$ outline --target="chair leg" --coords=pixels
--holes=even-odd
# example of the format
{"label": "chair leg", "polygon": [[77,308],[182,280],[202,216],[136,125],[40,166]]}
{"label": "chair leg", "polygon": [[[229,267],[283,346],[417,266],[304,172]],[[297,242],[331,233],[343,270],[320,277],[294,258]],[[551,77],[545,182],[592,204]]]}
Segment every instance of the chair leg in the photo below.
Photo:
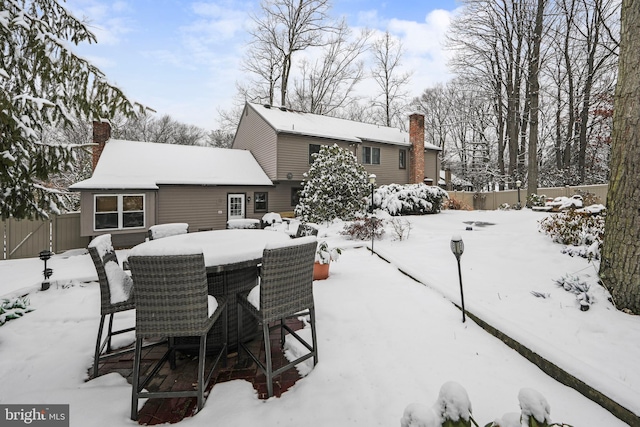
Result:
{"label": "chair leg", "polygon": [[173,337],[169,337],[168,339],[169,355],[169,363],[171,371],[176,369],[176,358],[175,341]]}
{"label": "chair leg", "polygon": [[198,367],[197,393],[198,392],[197,398],[197,402],[198,412],[201,411],[204,405],[204,390],[205,362],[206,352],[207,334],[200,336],[199,356]]}
{"label": "chair leg", "polygon": [[[223,327],[223,341],[222,345],[224,346],[224,352],[222,356],[223,358],[223,367],[227,368],[228,356],[228,305],[225,305],[224,310],[222,314],[223,318],[222,322],[223,324],[222,329]],[[237,335],[238,339],[241,335]],[[239,353],[239,347],[238,350]]]}
{"label": "chair leg", "polygon": [[109,316],[109,321],[107,339],[107,353],[111,352],[112,350],[111,345],[112,331],[113,325],[114,315],[112,312]]}
{"label": "chair leg", "polygon": [[137,420],[138,412],[138,401],[140,369],[142,348],[142,339],[140,338],[136,340],[135,347],[135,351],[133,371],[132,386],[131,416],[131,419],[135,421]]}
{"label": "chair leg", "polygon": [[93,374],[93,378],[96,378],[98,373],[98,364],[99,360],[102,341],[102,335],[104,326],[105,316],[106,315],[102,315],[100,321],[96,345],[94,357]]}
{"label": "chair leg", "polygon": [[236,325],[237,339],[237,360],[239,364],[241,357],[241,350],[244,349],[241,337],[243,337],[243,323],[242,318],[243,313],[242,312],[243,308],[241,304],[237,304],[237,321]]}
{"label": "chair leg", "polygon": [[315,312],[315,308],[310,308],[309,311],[310,320],[312,337],[312,344],[314,351],[314,366],[317,365],[318,361],[318,351],[317,342],[316,327]]}
{"label": "chair leg", "polygon": [[266,377],[267,385],[268,397],[273,397],[273,372],[271,352],[270,335],[270,331],[268,322],[263,322],[263,329],[264,343],[266,362]]}
{"label": "chair leg", "polygon": [[284,326],[283,328],[286,319],[282,318],[284,319],[280,319],[280,348],[283,349],[284,349],[285,341],[285,331]]}

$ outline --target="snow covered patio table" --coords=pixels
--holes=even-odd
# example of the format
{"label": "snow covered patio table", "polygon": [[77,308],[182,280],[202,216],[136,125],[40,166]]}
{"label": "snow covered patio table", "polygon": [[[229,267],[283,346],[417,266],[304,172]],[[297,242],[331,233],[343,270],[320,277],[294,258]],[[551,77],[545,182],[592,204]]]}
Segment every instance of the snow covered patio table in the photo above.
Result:
{"label": "snow covered patio table", "polygon": [[[187,251],[195,249],[201,249],[204,255],[209,288],[209,294],[216,296],[226,296],[228,304],[228,338],[230,348],[235,348],[237,344],[237,317],[236,294],[242,291],[249,290],[257,284],[258,266],[261,262],[264,248],[270,243],[290,242],[288,234],[270,230],[229,229],[183,234],[145,242],[132,249],[130,255],[142,255],[148,253],[160,254],[164,251],[175,254],[181,250]],[[209,350],[213,352],[222,340],[222,328],[221,324],[213,328],[208,341]],[[249,315],[242,319],[247,326],[255,322]],[[248,339],[254,335],[252,329],[247,327],[247,335],[242,339]],[[194,347],[198,343],[194,338]]]}

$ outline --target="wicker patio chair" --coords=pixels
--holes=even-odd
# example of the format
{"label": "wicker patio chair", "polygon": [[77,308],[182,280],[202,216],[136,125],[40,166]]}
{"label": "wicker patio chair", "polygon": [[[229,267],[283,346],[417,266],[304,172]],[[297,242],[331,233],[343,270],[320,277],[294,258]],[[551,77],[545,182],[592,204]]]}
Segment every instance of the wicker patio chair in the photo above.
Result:
{"label": "wicker patio chair", "polygon": [[[293,240],[286,246],[281,245],[264,248],[263,255],[259,291],[259,302],[256,306],[248,291],[237,295],[238,309],[238,336],[243,336],[242,311],[250,313],[262,326],[266,361],[262,362],[256,354],[252,353],[248,346],[240,339],[238,351],[243,348],[266,375],[269,398],[273,395],[273,378],[303,361],[313,357],[315,366],[318,360],[314,301],[312,289],[313,277],[313,270],[317,241],[314,235]],[[271,354],[270,331],[276,328],[280,329],[281,346],[283,346],[285,330],[307,348],[310,352],[273,371]],[[302,338],[284,322],[288,318],[307,314],[310,319],[312,343],[310,344]]]}
{"label": "wicker patio chair", "polygon": [[148,236],[149,240],[153,240],[174,235],[187,234],[189,230],[189,225],[186,223],[170,223],[166,224],[159,224],[151,226],[148,231]]}
{"label": "wicker patio chair", "polygon": [[[204,402],[204,392],[219,361],[226,365],[227,353],[227,314],[225,298],[209,296],[203,253],[170,255],[161,255],[135,254],[131,252],[129,260],[133,278],[136,284],[136,339],[132,388],[131,420],[136,420],[138,413],[138,399],[146,398],[197,397],[198,411],[202,409]],[[199,337],[197,384],[196,390],[166,390],[142,391],[168,359],[171,369],[175,369],[175,350],[182,348],[174,342],[174,337]],[[149,374],[142,380],[141,369],[143,340],[156,337],[166,337],[168,345],[167,351],[150,370]],[[209,372],[205,375],[205,361],[207,345],[207,335],[218,320],[223,322],[222,327],[223,333],[221,347]],[[213,311],[212,301],[217,301],[217,308]]]}
{"label": "wicker patio chair", "polygon": [[[111,242],[111,234],[105,234],[96,237],[90,242],[88,249],[97,272],[100,289],[101,307],[101,316],[94,355],[93,378],[97,377],[99,361],[106,358],[115,356],[134,349],[112,351],[111,340],[113,336],[133,331],[135,327],[113,330],[113,322],[115,314],[135,308],[133,289],[133,284],[130,278],[121,268]],[[102,339],[105,322],[107,316],[109,317],[106,338]]]}
{"label": "wicker patio chair", "polygon": [[307,224],[301,223],[299,225],[294,238],[298,238],[308,236],[317,236],[318,234],[318,229],[312,226]]}

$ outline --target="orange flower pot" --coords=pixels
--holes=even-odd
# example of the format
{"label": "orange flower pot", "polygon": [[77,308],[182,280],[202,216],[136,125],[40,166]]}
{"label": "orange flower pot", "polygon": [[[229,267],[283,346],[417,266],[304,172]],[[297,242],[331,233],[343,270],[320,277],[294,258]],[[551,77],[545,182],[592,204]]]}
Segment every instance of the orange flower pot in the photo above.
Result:
{"label": "orange flower pot", "polygon": [[329,274],[329,263],[323,264],[316,262],[314,264],[313,280],[324,280],[328,278]]}

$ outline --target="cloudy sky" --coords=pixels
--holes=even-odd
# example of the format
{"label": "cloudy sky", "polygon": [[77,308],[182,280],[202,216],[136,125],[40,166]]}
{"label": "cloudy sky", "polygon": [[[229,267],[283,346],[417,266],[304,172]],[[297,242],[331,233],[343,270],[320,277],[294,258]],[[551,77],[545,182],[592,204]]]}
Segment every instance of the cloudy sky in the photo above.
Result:
{"label": "cloudy sky", "polygon": [[[100,67],[110,81],[120,87],[131,98],[179,121],[212,130],[219,127],[218,110],[232,108],[236,82],[245,79],[239,65],[246,48],[251,21],[250,14],[258,10],[259,0],[214,0],[210,1],[164,0],[67,0],[66,6],[78,18],[87,20],[99,43],[75,47],[78,53]],[[413,73],[409,90],[412,96],[418,96],[425,87],[450,79],[446,66],[446,54],[442,49],[442,42],[452,14],[459,5],[455,0],[333,0],[332,14],[337,17],[345,16],[350,27],[355,29],[366,27],[380,33],[387,30],[402,41],[405,50],[404,67]]]}

